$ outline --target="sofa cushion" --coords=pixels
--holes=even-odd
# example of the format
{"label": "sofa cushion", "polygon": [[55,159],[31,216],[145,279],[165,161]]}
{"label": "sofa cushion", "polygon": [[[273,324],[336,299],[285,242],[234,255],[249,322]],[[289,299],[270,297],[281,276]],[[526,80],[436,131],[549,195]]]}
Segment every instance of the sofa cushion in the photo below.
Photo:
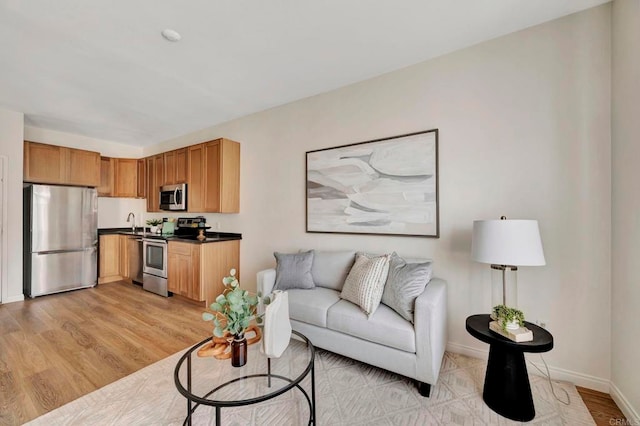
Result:
{"label": "sofa cushion", "polygon": [[406,320],[413,322],[414,317],[413,313],[415,300],[424,290],[431,278],[432,274],[432,266],[431,262],[421,263],[408,263],[394,252],[391,256],[388,277],[385,286],[381,302],[385,304],[393,309]]}
{"label": "sofa cushion", "polygon": [[315,250],[313,264],[311,272],[314,282],[316,286],[328,288],[341,291],[346,278],[354,263],[355,259],[355,251],[321,251]]}
{"label": "sofa cushion", "polygon": [[366,313],[370,316],[375,312],[379,305],[381,300],[388,272],[390,255],[386,255],[374,257],[361,253],[357,253],[355,262],[345,281],[340,297],[358,305]]}
{"label": "sofa cushion", "polygon": [[370,318],[356,305],[346,300],[341,300],[329,308],[327,319],[327,328],[339,332],[411,353],[416,353],[415,334],[413,325],[401,317],[394,310],[382,304]]}
{"label": "sofa cushion", "polygon": [[297,288],[308,289],[315,287],[311,271],[314,255],[313,250],[307,252],[291,254],[286,254],[275,252],[274,255],[277,261],[276,272],[276,279],[274,287],[275,290],[285,290]]}
{"label": "sofa cushion", "polygon": [[289,308],[289,312],[290,318],[296,320],[321,327],[327,327],[327,313],[329,308],[340,300],[339,292],[321,287],[316,287],[309,290],[296,289],[288,290]]}

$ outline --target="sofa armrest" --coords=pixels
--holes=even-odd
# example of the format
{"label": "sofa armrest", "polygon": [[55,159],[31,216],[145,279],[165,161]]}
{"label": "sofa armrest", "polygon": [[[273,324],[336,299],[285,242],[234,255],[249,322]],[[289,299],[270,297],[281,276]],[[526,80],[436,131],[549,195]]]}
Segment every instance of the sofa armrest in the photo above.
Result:
{"label": "sofa armrest", "polygon": [[426,383],[435,384],[438,377],[447,341],[447,283],[441,279],[435,278],[430,281],[425,290],[415,301],[414,314],[414,322],[416,337],[416,354],[418,358],[418,378]]}
{"label": "sofa armrest", "polygon": [[276,270],[273,268],[257,272],[257,293],[264,297],[272,293],[275,284],[276,274]]}

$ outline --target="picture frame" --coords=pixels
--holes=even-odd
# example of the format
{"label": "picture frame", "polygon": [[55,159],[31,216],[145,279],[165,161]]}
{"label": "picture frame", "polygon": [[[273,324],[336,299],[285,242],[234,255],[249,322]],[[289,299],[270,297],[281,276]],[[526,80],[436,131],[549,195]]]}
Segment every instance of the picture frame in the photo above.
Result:
{"label": "picture frame", "polygon": [[439,238],[439,218],[438,129],[429,130],[306,152],[306,233],[327,233],[404,236]]}

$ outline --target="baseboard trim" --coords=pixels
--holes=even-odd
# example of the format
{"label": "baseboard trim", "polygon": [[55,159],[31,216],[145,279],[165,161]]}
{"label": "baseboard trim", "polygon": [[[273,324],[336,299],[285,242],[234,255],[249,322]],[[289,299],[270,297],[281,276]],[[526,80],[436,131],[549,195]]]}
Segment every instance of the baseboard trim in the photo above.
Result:
{"label": "baseboard trim", "polygon": [[640,425],[640,415],[634,408],[616,385],[612,381],[610,384],[610,394],[615,403],[616,403],[629,422],[628,424],[633,425]]}
{"label": "baseboard trim", "polygon": [[[551,366],[548,367],[553,380],[567,381],[579,386],[607,393],[610,393],[610,381],[605,379],[573,371]],[[480,349],[452,342],[449,342],[446,347],[447,351],[485,360],[488,359],[488,349]],[[527,354],[526,359],[536,365],[540,370],[545,371],[543,362],[533,362],[532,357],[537,357],[537,354]],[[533,374],[541,376],[542,374],[535,368],[528,367],[528,371]]]}
{"label": "baseboard trim", "polygon": [[20,295],[16,296],[10,296],[3,300],[2,299],[2,304],[17,302],[24,301],[24,295]]}

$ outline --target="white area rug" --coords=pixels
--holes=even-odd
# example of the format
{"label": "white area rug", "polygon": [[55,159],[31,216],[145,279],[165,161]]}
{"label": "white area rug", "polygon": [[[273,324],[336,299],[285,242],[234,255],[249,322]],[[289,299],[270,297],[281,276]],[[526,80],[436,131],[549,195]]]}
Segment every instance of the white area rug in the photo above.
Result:
{"label": "white area rug", "polygon": [[[486,361],[446,352],[438,383],[432,389],[430,398],[423,398],[409,379],[321,350],[316,351],[316,393],[318,425],[507,425],[516,423],[501,417],[486,406],[481,398]],[[173,380],[173,371],[182,351],[42,416],[27,424],[36,425],[180,425],[186,417],[186,401],[176,390]],[[299,391],[293,390],[269,401],[246,407],[222,409],[222,425],[307,425],[309,410],[306,401]],[[572,402],[568,407],[555,400],[546,379],[531,374],[530,378],[537,418],[528,424],[543,425],[595,425],[574,385],[566,382],[553,382],[558,388],[567,390]],[[199,406],[193,418],[194,425],[215,425],[215,408]],[[310,382],[308,378],[302,384],[308,391]]]}

